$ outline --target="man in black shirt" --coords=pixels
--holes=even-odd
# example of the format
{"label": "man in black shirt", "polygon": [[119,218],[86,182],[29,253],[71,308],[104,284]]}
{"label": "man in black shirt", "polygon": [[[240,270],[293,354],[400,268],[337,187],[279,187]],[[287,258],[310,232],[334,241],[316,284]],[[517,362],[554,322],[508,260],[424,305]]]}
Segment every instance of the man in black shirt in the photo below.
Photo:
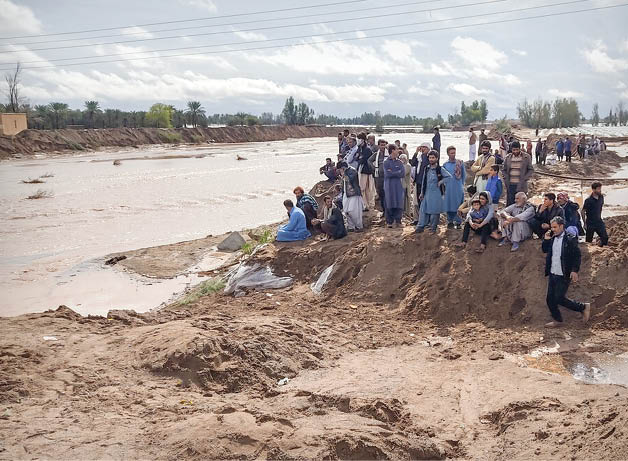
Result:
{"label": "man in black shirt", "polygon": [[585,225],[586,235],[586,242],[591,243],[593,240],[594,233],[597,233],[600,239],[600,246],[604,246],[608,244],[608,235],[603,221],[601,216],[604,203],[604,198],[601,191],[602,185],[600,182],[592,182],[592,194],[585,200],[582,212]]}
{"label": "man in black shirt", "polygon": [[564,211],[556,202],[556,195],[552,192],[544,194],[544,202],[538,207],[535,215],[528,223],[533,231],[539,238],[543,238],[544,234],[551,228],[551,221],[554,217],[559,216],[564,219]]}

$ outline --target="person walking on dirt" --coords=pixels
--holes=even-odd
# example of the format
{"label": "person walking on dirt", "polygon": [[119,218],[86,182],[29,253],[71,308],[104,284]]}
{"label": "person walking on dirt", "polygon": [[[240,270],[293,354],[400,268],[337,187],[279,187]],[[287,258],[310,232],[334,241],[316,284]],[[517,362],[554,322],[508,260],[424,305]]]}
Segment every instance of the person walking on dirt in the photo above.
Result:
{"label": "person walking on dirt", "polygon": [[534,218],[530,221],[530,225],[533,231],[539,238],[543,238],[543,235],[551,228],[551,221],[554,217],[559,216],[564,220],[564,211],[556,202],[556,195],[553,193],[546,193],[544,196],[544,201],[538,208]]}
{"label": "person walking on dirt", "polygon": [[536,164],[539,164],[542,156],[543,150],[543,143],[541,139],[542,138],[539,138],[536,145],[535,150],[535,156]]}
{"label": "person walking on dirt", "polygon": [[472,126],[469,129],[469,160],[475,161],[476,157],[477,149],[477,137]]}
{"label": "person walking on dirt", "polygon": [[528,188],[528,182],[534,172],[532,164],[532,159],[529,154],[521,152],[519,141],[513,141],[512,146],[512,152],[505,157],[502,171],[504,180],[504,184],[506,187],[507,199],[506,206],[514,204],[515,194],[518,192],[527,192]]}
{"label": "person walking on dirt", "polygon": [[586,242],[591,243],[593,240],[594,233],[597,233],[600,239],[599,245],[602,246],[608,245],[608,240],[609,240],[604,221],[603,221],[601,216],[604,203],[604,198],[602,194],[602,184],[596,181],[592,183],[592,194],[585,200],[582,211],[586,234]]}
{"label": "person walking on dirt", "polygon": [[559,139],[556,144],[556,150],[558,158],[558,161],[562,161],[563,160],[564,152],[564,143],[562,138],[559,138]]}
{"label": "person walking on dirt", "polygon": [[553,320],[544,326],[550,328],[561,327],[563,321],[559,306],[563,306],[569,309],[583,314],[582,318],[584,323],[588,322],[591,314],[591,304],[572,301],[566,297],[567,291],[571,282],[577,283],[581,260],[581,254],[576,237],[566,232],[564,227],[565,223],[563,217],[557,216],[551,220],[551,228],[545,232],[542,244],[542,250],[546,255],[545,274],[548,278],[548,285],[546,301]]}

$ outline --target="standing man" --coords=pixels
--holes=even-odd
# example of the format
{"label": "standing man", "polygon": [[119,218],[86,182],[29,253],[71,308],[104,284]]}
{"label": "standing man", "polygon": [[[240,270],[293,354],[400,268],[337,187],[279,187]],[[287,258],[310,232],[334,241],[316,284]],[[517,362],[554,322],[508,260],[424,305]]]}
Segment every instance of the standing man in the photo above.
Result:
{"label": "standing man", "polygon": [[485,134],[485,130],[483,127],[479,136],[479,140],[480,146],[482,145],[483,141],[488,140],[488,136]]}
{"label": "standing man", "polygon": [[572,142],[570,138],[568,137],[567,136],[564,145],[564,149],[566,160],[567,162],[571,162],[572,152]]}
{"label": "standing man", "polygon": [[432,148],[438,152],[440,155],[441,143],[441,139],[439,130],[439,126],[435,126],[433,130],[434,134],[433,138],[432,139]]}
{"label": "standing man", "polygon": [[560,161],[562,161],[564,154],[564,143],[562,138],[559,138],[559,139],[556,144],[556,150],[559,162]]}
{"label": "standing man", "polygon": [[346,138],[347,145],[347,149],[345,158],[345,162],[352,167],[357,170],[358,166],[358,149],[357,140],[354,136],[350,136]]}
{"label": "standing man", "polygon": [[469,129],[469,160],[475,161],[476,157],[477,149],[477,137],[472,126]]}
{"label": "standing man", "polygon": [[[409,164],[414,168],[414,174],[413,181],[415,185],[415,195],[417,202],[416,209],[417,224],[420,217],[420,209],[421,203],[420,198],[421,192],[421,188],[425,171],[429,163],[428,158],[428,153],[430,150],[430,144],[426,142],[420,145],[416,150]],[[418,157],[419,152],[422,154]]]}
{"label": "standing man", "polygon": [[526,153],[522,153],[520,149],[520,145],[518,141],[513,141],[512,146],[512,152],[505,157],[503,172],[504,182],[507,193],[507,201],[506,206],[512,205],[515,200],[515,194],[518,192],[527,192],[528,186],[528,182],[534,172],[531,156]]}
{"label": "standing man", "polygon": [[337,165],[337,172],[342,179],[343,191],[342,208],[347,220],[347,230],[352,231],[361,232],[363,228],[363,204],[357,170],[344,162],[342,162]]}
{"label": "standing man", "polygon": [[465,166],[462,160],[455,158],[457,149],[453,146],[448,146],[447,151],[448,161],[443,164],[443,168],[447,170],[452,177],[447,185],[445,193],[445,210],[447,214],[448,228],[452,228],[461,229],[462,218],[458,215],[457,211],[464,200],[464,186],[466,178],[466,173]]}
{"label": "standing man", "polygon": [[366,133],[358,133],[358,147],[357,156],[358,166],[357,170],[359,174],[359,182],[364,205],[364,211],[368,211],[369,208],[375,208],[375,197],[376,191],[374,181],[373,171],[369,162],[368,161],[372,154],[372,150],[368,147]]}
{"label": "standing man", "polygon": [[378,150],[373,153],[368,160],[372,170],[374,173],[375,186],[377,195],[382,211],[385,216],[385,208],[384,175],[383,162],[388,158],[387,143],[384,139],[378,139]]}
{"label": "standing man", "polygon": [[604,198],[602,194],[602,184],[596,181],[591,184],[592,191],[591,195],[585,200],[582,211],[586,234],[586,242],[591,243],[593,240],[594,233],[597,233],[600,239],[599,246],[604,246],[608,244],[608,235],[603,221],[601,216],[604,203]]}
{"label": "standing man", "polygon": [[378,149],[378,147],[376,143],[375,142],[375,135],[371,134],[370,133],[367,137],[367,146],[371,152],[371,154],[376,152]]}
{"label": "standing man", "polygon": [[421,188],[421,193],[419,197],[421,202],[419,223],[416,228],[416,233],[422,233],[425,227],[430,225],[432,233],[436,233],[437,228],[441,214],[444,210],[444,202],[445,184],[451,177],[450,173],[438,164],[438,153],[432,149],[428,155],[428,159],[429,165],[424,173]]}
{"label": "standing man", "polygon": [[539,164],[542,156],[543,146],[543,142],[542,144],[541,138],[539,138],[536,145],[535,150],[536,164]]}
{"label": "standing man", "polygon": [[388,146],[389,158],[384,161],[384,184],[386,208],[385,215],[387,227],[401,227],[401,222],[405,201],[405,194],[403,188],[402,182],[405,175],[405,168],[402,162],[398,159],[400,149],[394,144]]}
{"label": "standing man", "polygon": [[591,304],[572,301],[566,297],[567,291],[571,282],[577,283],[581,260],[581,254],[576,237],[564,231],[565,222],[562,217],[556,216],[551,221],[551,228],[545,232],[541,250],[546,254],[545,275],[549,277],[546,301],[551,314],[554,320],[546,324],[546,328],[554,328],[562,326],[563,319],[559,309],[560,305],[577,312],[582,312],[584,323],[588,322],[591,314]]}
{"label": "standing man", "polygon": [[486,190],[486,185],[491,167],[496,163],[496,159],[492,153],[490,141],[486,140],[480,144],[480,154],[477,159],[471,167],[471,171],[475,173],[475,178],[474,182],[478,191],[481,192]]}

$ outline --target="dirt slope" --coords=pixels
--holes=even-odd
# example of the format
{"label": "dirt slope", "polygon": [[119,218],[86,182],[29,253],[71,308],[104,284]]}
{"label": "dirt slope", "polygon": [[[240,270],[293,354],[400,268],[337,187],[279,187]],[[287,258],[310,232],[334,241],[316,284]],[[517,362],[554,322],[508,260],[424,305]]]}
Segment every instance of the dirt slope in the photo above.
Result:
{"label": "dirt slope", "polygon": [[335,128],[314,126],[249,126],[239,127],[161,129],[153,128],[127,128],[80,130],[26,130],[15,136],[0,136],[0,158],[6,158],[21,154],[26,156],[39,152],[53,152],[71,150],[75,151],[80,150],[97,149],[103,147],[132,147],[149,144],[180,143],[229,143],[274,141],[292,138],[321,137],[336,136],[339,130]]}

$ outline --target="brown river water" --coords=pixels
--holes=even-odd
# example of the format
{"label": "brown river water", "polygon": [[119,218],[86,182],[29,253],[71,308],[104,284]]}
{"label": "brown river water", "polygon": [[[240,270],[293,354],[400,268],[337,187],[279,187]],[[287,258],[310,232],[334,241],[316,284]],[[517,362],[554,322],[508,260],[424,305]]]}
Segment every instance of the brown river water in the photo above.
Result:
{"label": "brown river water", "polygon": [[[147,279],[103,266],[104,256],[113,253],[177,242],[280,221],[284,218],[283,199],[292,197],[292,189],[299,184],[307,190],[322,179],[317,170],[328,156],[333,158],[337,152],[336,138],[309,138],[273,142],[174,147],[155,147],[114,152],[98,152],[59,157],[41,156],[35,159],[0,162],[0,315],[7,316],[46,310],[64,304],[83,314],[105,314],[109,309],[124,308],[144,311],[157,307],[199,280],[196,276],[184,276],[169,280]],[[443,145],[456,144],[463,160],[468,156],[466,133],[443,133]],[[389,142],[399,138],[413,149],[422,142],[431,140],[431,135],[411,134],[387,134]],[[40,188],[54,194],[50,199],[26,200]],[[40,177],[46,173],[53,173],[44,184],[23,184],[21,180]],[[198,268],[210,270],[215,261],[205,261]],[[120,160],[122,165],[114,166],[113,160]],[[237,154],[248,160],[236,161]]]}

